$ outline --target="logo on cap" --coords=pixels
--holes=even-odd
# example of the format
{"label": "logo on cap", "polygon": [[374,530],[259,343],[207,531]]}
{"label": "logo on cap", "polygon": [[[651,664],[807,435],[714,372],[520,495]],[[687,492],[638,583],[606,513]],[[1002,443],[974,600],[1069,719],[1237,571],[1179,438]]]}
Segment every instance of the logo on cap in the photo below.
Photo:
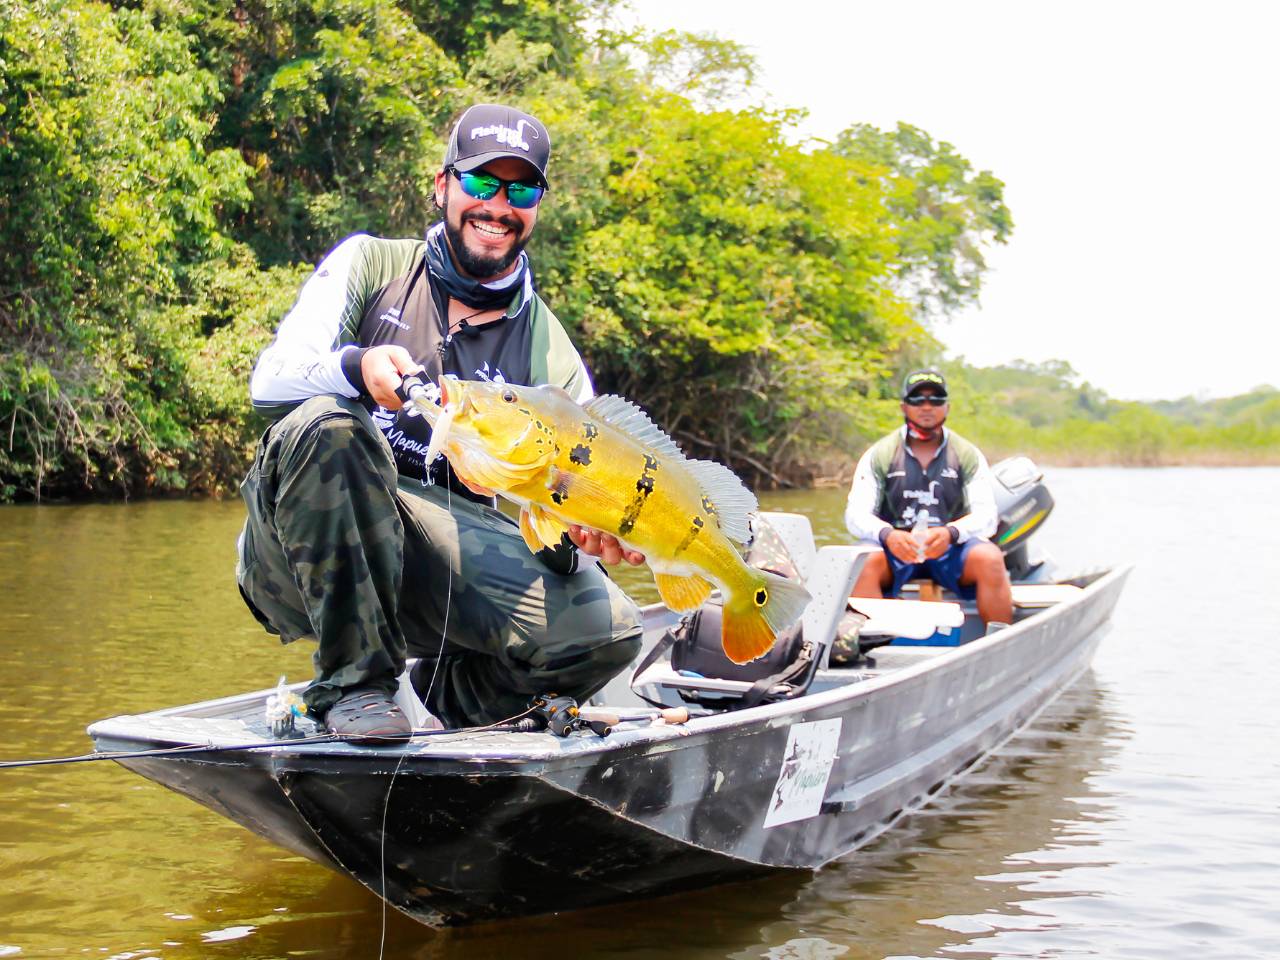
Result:
{"label": "logo on cap", "polygon": [[530,144],[523,138],[524,128],[529,127],[535,138],[539,138],[538,131],[530,126],[526,119],[520,119],[514,129],[502,124],[497,124],[480,127],[473,127],[470,132],[470,139],[474,140],[481,137],[496,136],[498,144],[502,144],[528,152],[531,148]]}
{"label": "logo on cap", "polygon": [[934,383],[939,384],[943,383],[942,378],[936,374],[928,372],[912,374],[907,381],[908,386],[913,386],[922,383]]}

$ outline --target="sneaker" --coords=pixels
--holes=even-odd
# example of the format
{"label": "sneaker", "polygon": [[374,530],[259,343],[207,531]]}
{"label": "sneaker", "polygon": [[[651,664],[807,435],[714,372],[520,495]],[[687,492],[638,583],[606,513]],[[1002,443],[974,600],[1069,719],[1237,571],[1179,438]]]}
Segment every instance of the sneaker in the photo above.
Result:
{"label": "sneaker", "polygon": [[381,689],[370,687],[359,687],[346,692],[326,713],[323,721],[330,733],[346,738],[350,742],[364,744],[396,743],[408,741],[412,735],[412,725],[401,709],[396,705],[391,695]]}

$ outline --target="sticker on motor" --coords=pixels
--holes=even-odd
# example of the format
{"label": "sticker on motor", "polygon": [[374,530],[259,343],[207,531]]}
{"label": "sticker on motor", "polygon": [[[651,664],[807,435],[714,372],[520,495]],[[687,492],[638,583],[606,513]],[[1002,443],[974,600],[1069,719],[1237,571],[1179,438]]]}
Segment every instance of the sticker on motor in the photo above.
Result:
{"label": "sticker on motor", "polygon": [[833,719],[796,724],[791,727],[778,779],[771,796],[764,824],[766,828],[813,817],[819,813],[832,767],[837,754],[842,718]]}

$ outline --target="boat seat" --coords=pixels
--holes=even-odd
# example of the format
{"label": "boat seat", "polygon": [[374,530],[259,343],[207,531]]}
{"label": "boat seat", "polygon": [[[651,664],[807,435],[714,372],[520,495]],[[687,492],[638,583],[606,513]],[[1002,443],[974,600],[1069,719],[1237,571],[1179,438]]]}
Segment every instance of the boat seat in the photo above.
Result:
{"label": "boat seat", "polygon": [[920,601],[933,602],[942,602],[942,586],[930,578],[919,578],[908,581],[907,587],[913,585]]}
{"label": "boat seat", "polygon": [[[868,553],[880,549],[874,546],[826,546],[815,552],[805,584],[812,597],[801,618],[804,638],[815,638],[814,663],[819,668],[826,668],[837,625],[844,612],[849,594]],[[651,686],[674,691],[705,692],[743,695],[754,686],[751,681],[685,675],[674,670],[669,659],[661,659],[648,666],[632,680],[631,687],[635,689]],[[651,701],[662,697],[649,697]]]}
{"label": "boat seat", "polygon": [[801,580],[807,584],[817,556],[817,550],[809,518],[802,514],[783,512],[767,512],[756,513],[756,521],[766,523],[782,541],[788,552]]}
{"label": "boat seat", "polygon": [[959,603],[940,601],[917,601],[897,599],[880,599],[849,597],[847,603],[848,607],[868,618],[859,631],[859,637],[887,636],[923,640],[933,636],[937,631],[958,628],[964,624],[964,611]]}

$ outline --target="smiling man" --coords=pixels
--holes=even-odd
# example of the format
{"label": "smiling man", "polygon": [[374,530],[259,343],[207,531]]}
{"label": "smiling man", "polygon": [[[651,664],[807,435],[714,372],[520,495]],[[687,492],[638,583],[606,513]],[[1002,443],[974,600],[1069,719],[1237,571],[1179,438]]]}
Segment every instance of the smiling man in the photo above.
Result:
{"label": "smiling man", "polygon": [[357,234],[341,242],[321,262],[255,367],[249,390],[256,407],[273,418],[241,490],[248,509],[237,572],[241,592],[260,622],[286,642],[303,637],[316,639],[316,676],[304,695],[310,711],[333,732],[366,742],[406,739],[411,725],[393,699],[407,655],[420,657],[412,681],[433,714],[448,726],[492,723],[524,712],[532,696],[552,692],[585,700],[631,660],[639,646],[639,612],[594,562],[579,564],[579,549],[608,563],[643,561],[600,533],[574,530],[574,542],[531,556],[515,524],[496,510],[489,494],[462,486],[443,459],[425,463],[431,428],[394,394],[404,375],[417,372],[434,385],[442,374],[520,384],[556,384],[581,402],[593,394],[587,370],[561,325],[536,292],[526,248],[548,187],[550,134],[537,119],[512,107],[482,103],[467,109],[454,127],[433,190],[443,217],[422,238],[386,239]]}
{"label": "smiling man", "polygon": [[[869,448],[858,463],[844,514],[847,527],[856,538],[881,544],[883,551],[870,556],[853,588],[854,597],[896,596],[908,580],[917,577],[929,578],[968,600],[976,597],[979,614],[986,623],[1010,623],[1013,614],[1010,584],[1000,548],[989,539],[997,528],[997,514],[989,465],[977,447],[944,426],[950,408],[945,378],[936,370],[917,370],[905,376],[901,394],[904,425]],[[919,520],[924,543],[918,543],[912,531]]]}

